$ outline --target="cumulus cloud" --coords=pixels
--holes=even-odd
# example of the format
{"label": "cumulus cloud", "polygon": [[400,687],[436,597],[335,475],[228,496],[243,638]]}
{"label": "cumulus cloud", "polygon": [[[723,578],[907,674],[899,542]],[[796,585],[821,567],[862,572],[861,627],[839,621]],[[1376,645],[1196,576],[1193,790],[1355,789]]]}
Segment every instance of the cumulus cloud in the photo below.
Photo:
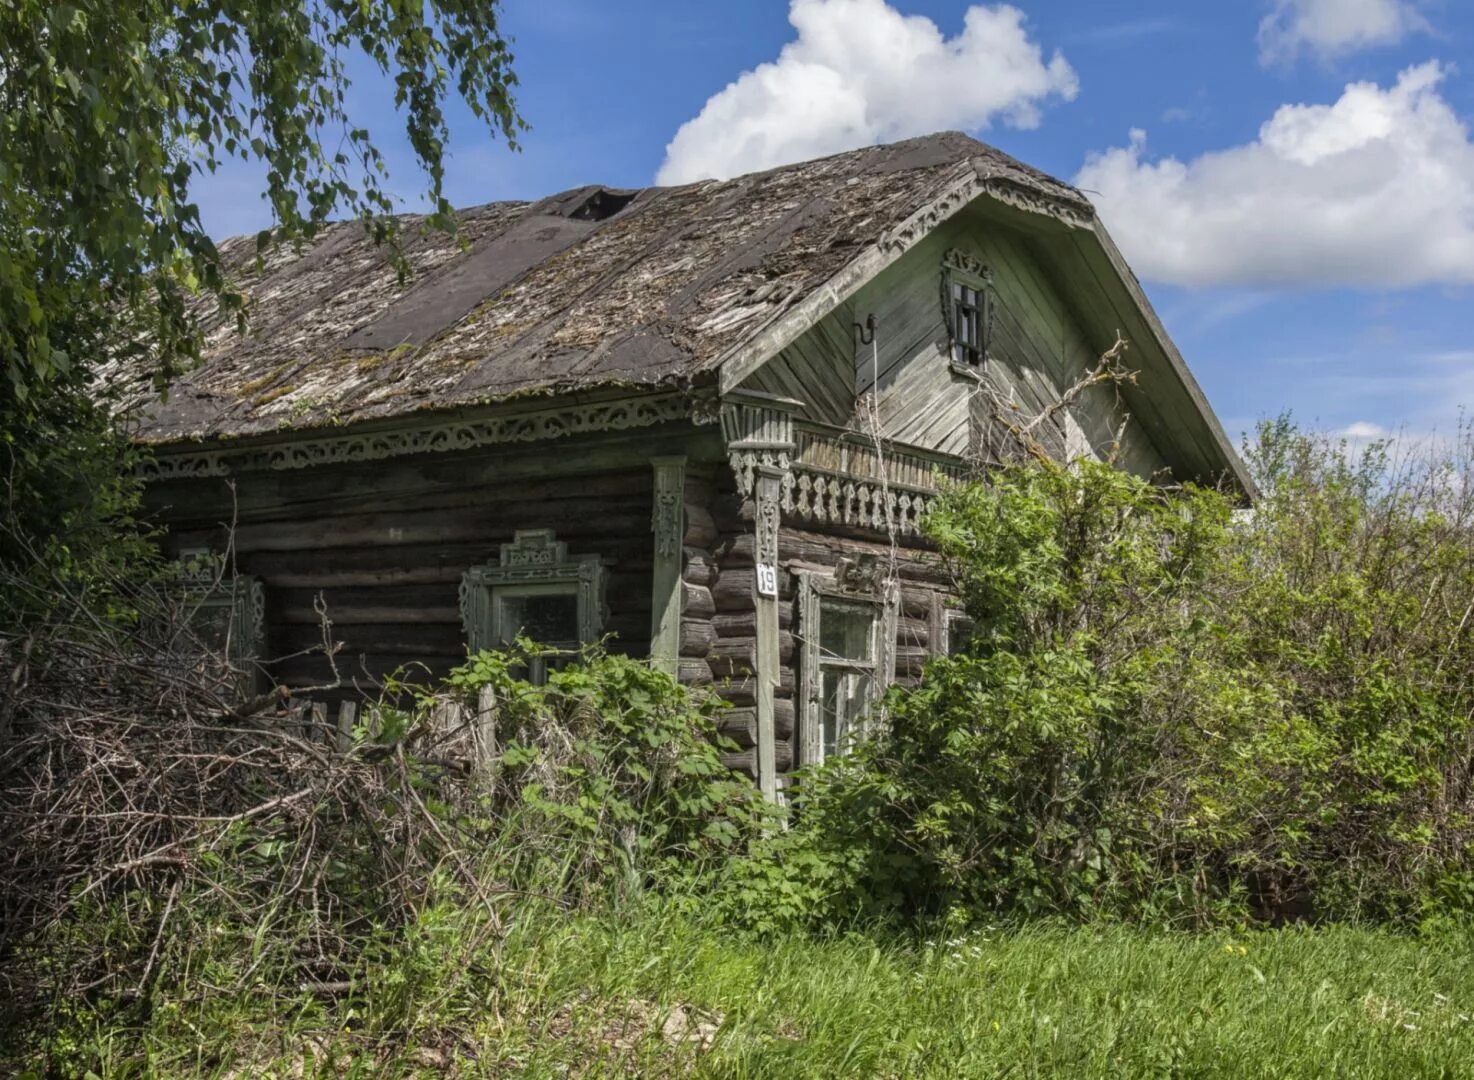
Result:
{"label": "cumulus cloud", "polygon": [[1138,273],[1151,279],[1176,284],[1405,286],[1474,283],[1474,149],[1468,129],[1438,90],[1447,73],[1436,61],[1405,70],[1386,90],[1373,83],[1350,83],[1335,104],[1285,104],[1262,126],[1255,142],[1188,160],[1149,158],[1145,132],[1133,131],[1128,145],[1089,156],[1075,183],[1089,192]]}
{"label": "cumulus cloud", "polygon": [[1328,59],[1373,46],[1395,44],[1414,32],[1428,29],[1427,24],[1413,0],[1276,0],[1274,9],[1260,24],[1258,38],[1261,60],[1266,63],[1288,62],[1306,51]]}
{"label": "cumulus cloud", "polygon": [[949,128],[982,129],[998,120],[1021,129],[1038,126],[1041,107],[1052,99],[1073,100],[1079,88],[1074,70],[1058,51],[1049,59],[1028,35],[1023,12],[1007,4],[969,6],[961,33],[948,39],[930,18],[903,15],[883,0],[792,0],[788,18],[798,34],[773,61],[759,65],[710,98],[697,116],[683,125],[668,146],[656,182],[670,185],[710,177],[722,178],[867,145]]}
{"label": "cumulus cloud", "polygon": [[1342,437],[1351,440],[1364,441],[1382,439],[1389,435],[1388,430],[1380,425],[1367,421],[1357,421],[1350,424],[1339,432]]}

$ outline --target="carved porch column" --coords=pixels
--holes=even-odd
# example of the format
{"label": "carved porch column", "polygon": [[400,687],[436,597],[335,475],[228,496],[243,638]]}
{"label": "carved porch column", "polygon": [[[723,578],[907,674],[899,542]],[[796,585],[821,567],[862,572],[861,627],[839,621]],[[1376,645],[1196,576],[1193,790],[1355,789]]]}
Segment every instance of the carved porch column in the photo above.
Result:
{"label": "carved porch column", "polygon": [[678,673],[681,619],[682,546],[685,529],[684,497],[686,456],[651,458],[654,475],[654,489],[651,526],[654,537],[650,655],[653,666],[675,677]]}
{"label": "carved porch column", "polygon": [[771,465],[757,465],[754,483],[755,517],[755,564],[754,587],[756,655],[756,743],[758,780],[763,795],[770,800],[777,801],[777,782],[775,744],[775,693],[780,677],[780,619],[778,593],[780,507],[785,470]]}
{"label": "carved porch column", "polygon": [[734,391],[724,399],[721,416],[730,462],[739,495],[753,499],[756,561],[754,577],[755,657],[756,765],[760,789],[769,800],[777,801],[775,693],[781,677],[779,590],[780,564],[778,538],[783,504],[792,502],[792,456],[795,450],[793,416],[803,402],[752,391]]}

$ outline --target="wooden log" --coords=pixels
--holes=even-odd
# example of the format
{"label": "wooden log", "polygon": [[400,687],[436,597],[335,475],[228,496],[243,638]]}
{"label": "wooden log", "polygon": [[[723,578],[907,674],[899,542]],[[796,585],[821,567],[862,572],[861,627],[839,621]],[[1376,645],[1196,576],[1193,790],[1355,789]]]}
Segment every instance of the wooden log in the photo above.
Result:
{"label": "wooden log", "polygon": [[[783,563],[798,562],[820,567],[834,567],[841,557],[856,559],[863,555],[871,555],[885,562],[891,557],[888,544],[871,542],[838,535],[822,534],[783,528],[779,535],[779,553]],[[897,574],[902,580],[946,585],[950,580],[936,555],[928,551],[906,548],[903,544],[896,564]],[[713,549],[724,572],[731,568],[753,566],[755,539],[751,534],[736,534],[722,539]]]}
{"label": "wooden log", "polygon": [[[732,769],[752,777],[757,776],[757,748],[753,747],[733,752],[728,752],[721,754],[722,763]],[[792,771],[794,762],[793,745],[792,740],[774,740],[774,764],[777,771],[786,773]]]}
{"label": "wooden log", "polygon": [[[724,567],[711,593],[717,611],[750,611],[755,609],[754,572],[751,568],[731,569]],[[794,583],[792,575],[780,568],[778,575],[779,600],[790,600],[794,593]]]}
{"label": "wooden log", "polygon": [[314,604],[320,594],[330,620],[338,627],[360,623],[443,623],[460,626],[460,608],[454,586],[393,585],[379,588],[314,589],[270,589],[267,602],[278,609],[272,622],[317,624],[321,622]]}
{"label": "wooden log", "polygon": [[679,656],[704,658],[708,655],[716,641],[717,635],[711,621],[707,619],[683,619],[680,626]]}
{"label": "wooden log", "polygon": [[[717,676],[745,674],[756,670],[758,644],[756,637],[742,638],[717,638],[713,644],[708,659],[713,671]],[[787,665],[792,662],[795,646],[794,634],[780,630],[777,641],[777,649],[780,664]]]}
{"label": "wooden log", "polygon": [[[739,748],[745,749],[756,745],[757,733],[756,707],[730,708],[720,716],[717,727],[719,734],[737,744]],[[779,740],[790,740],[793,736],[795,724],[795,703],[788,699],[775,699],[774,704],[775,737]]]}
{"label": "wooden log", "polygon": [[317,700],[310,703],[310,716],[309,727],[306,734],[307,741],[327,743],[331,741],[327,705],[325,701]]}
{"label": "wooden log", "polygon": [[930,588],[916,587],[903,584],[901,592],[901,612],[909,618],[930,620],[934,598],[939,590]]}
{"label": "wooden log", "polygon": [[613,536],[633,537],[649,531],[649,509],[612,505],[608,499],[595,498],[568,500],[542,508],[545,512],[509,523],[507,504],[471,507],[453,514],[416,512],[359,513],[294,520],[241,523],[234,531],[235,550],[240,554],[271,550],[333,549],[441,542],[471,542],[483,539],[493,552],[499,543],[511,540],[514,526],[551,528],[570,543],[571,553],[580,554],[589,549],[603,553],[599,547],[590,547]]}
{"label": "wooden log", "polygon": [[578,468],[579,460],[552,454],[566,475],[549,476],[548,455],[475,452],[291,470],[248,473],[249,482],[237,482],[234,493],[223,481],[185,479],[149,486],[150,501],[176,508],[179,514],[227,519],[238,514],[241,520],[297,519],[337,514],[356,506],[419,511],[478,505],[499,499],[531,506],[570,496],[576,490],[569,485],[570,476],[577,476],[579,488],[589,485],[612,498],[637,499],[651,491],[647,448],[616,469],[617,461],[605,453],[592,470]]}
{"label": "wooden log", "polygon": [[[733,637],[753,637],[756,631],[756,617],[753,611],[743,612],[723,612],[715,614],[710,621],[716,636],[724,638]],[[795,617],[795,606],[791,603],[783,603],[778,606],[780,626],[785,629],[790,628]]]}
{"label": "wooden log", "polygon": [[686,529],[684,539],[686,545],[699,548],[707,548],[720,534],[710,511],[704,506],[687,502],[685,506]]}
{"label": "wooden log", "polygon": [[912,646],[918,647],[924,651],[928,647],[930,638],[930,630],[929,619],[901,617],[897,619],[897,642],[901,647]]}
{"label": "wooden log", "polygon": [[700,619],[709,617],[716,611],[713,596],[709,587],[683,582],[682,618]]}
{"label": "wooden log", "polygon": [[714,680],[712,671],[708,662],[704,659],[682,657],[679,662],[677,678],[682,685],[691,686],[710,686]]}
{"label": "wooden log", "polygon": [[714,583],[718,575],[718,567],[711,553],[705,548],[686,546],[683,550],[684,555],[683,578],[689,584],[707,587]]}
{"label": "wooden log", "polygon": [[899,646],[896,651],[896,678],[916,679],[921,675],[926,661],[931,656],[929,651],[926,647],[906,646]]}
{"label": "wooden log", "polygon": [[[713,684],[713,688],[719,696],[733,706],[741,707],[755,705],[756,679],[751,676],[725,676],[716,679]],[[779,682],[775,690],[775,698],[792,698],[796,682],[795,670],[792,666],[785,665],[779,668]]]}

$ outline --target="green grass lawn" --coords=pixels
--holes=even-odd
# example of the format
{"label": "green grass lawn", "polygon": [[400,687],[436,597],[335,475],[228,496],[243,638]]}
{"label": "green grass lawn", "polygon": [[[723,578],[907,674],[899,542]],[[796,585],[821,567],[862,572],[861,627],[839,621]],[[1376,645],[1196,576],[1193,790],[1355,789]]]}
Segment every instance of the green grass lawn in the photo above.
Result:
{"label": "green grass lawn", "polygon": [[586,1060],[589,1047],[610,1043],[609,1008],[621,1002],[654,1002],[667,1011],[679,1004],[685,1015],[631,1049],[606,1051],[606,1074],[647,1075],[672,1059],[670,1044],[686,1042],[683,1065],[695,1075],[730,1077],[1188,1076],[1367,1077],[1474,1076],[1474,946],[1454,937],[1419,940],[1345,930],[1200,937],[1124,930],[982,933],[918,948],[883,947],[862,939],[741,945],[719,935],[673,930],[654,940],[645,933],[572,928],[539,958],[536,1001],[566,1003],[593,996],[576,1010],[580,1035],[558,1044],[518,1032],[485,1045],[523,1055],[530,1075],[561,1075],[560,1066]]}
{"label": "green grass lawn", "polygon": [[1345,929],[1197,936],[1123,929],[1073,929],[983,932],[929,944],[882,944],[861,935],[832,940],[746,941],[675,918],[625,922],[576,918],[527,932],[468,960],[428,930],[415,957],[379,971],[352,1002],[271,1004],[271,998],[202,1011],[161,1000],[146,1031],[96,1032],[102,1075],[370,1076],[1027,1077],[1474,1077],[1474,942],[1455,934],[1420,939]]}

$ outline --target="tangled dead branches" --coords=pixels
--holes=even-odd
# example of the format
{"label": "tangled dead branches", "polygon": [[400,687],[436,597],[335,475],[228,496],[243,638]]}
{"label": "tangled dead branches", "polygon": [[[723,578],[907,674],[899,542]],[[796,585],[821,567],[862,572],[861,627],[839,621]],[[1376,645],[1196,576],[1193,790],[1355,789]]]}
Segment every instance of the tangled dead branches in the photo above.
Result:
{"label": "tangled dead branches", "polygon": [[[475,894],[486,890],[464,853],[475,848],[464,818],[431,810],[467,797],[468,728],[403,723],[386,737],[348,751],[301,722],[302,715],[279,690],[243,701],[241,672],[212,650],[193,625],[190,592],[161,579],[135,583],[108,581],[108,618],[95,595],[76,595],[29,624],[24,635],[0,636],[7,738],[0,746],[0,998],[17,1010],[78,993],[122,1000],[144,998],[168,951],[231,926],[249,935],[222,981],[244,988],[264,970],[292,971],[301,986],[330,988],[342,982],[354,936],[398,923],[429,896],[438,881],[452,880]],[[69,590],[70,582],[7,573],[0,588]],[[325,618],[323,651],[334,652]]]}
{"label": "tangled dead branches", "polygon": [[[1135,385],[1138,373],[1124,364],[1129,342],[1118,333],[1116,341],[1099,359],[1097,363],[1057,395],[1053,396],[1036,412],[1028,413],[1011,391],[1006,397],[996,385],[979,376],[972,396],[973,407],[985,416],[992,436],[974,452],[982,465],[991,466],[1032,459],[1040,461],[1059,460],[1069,456],[1069,441],[1060,422],[1093,388],[1105,386]],[[1114,461],[1130,417],[1125,411],[1109,445],[1102,450],[1105,460]]]}

